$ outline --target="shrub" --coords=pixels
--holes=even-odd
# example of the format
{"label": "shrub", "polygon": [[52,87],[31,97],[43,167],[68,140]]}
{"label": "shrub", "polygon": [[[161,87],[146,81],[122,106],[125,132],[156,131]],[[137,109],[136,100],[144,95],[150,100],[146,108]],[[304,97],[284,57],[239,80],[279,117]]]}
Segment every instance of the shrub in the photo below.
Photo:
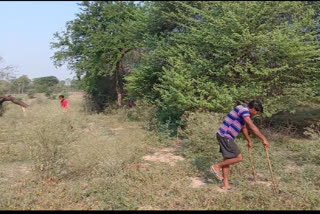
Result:
{"label": "shrub", "polygon": [[28,97],[29,98],[31,99],[34,98],[36,97],[34,96],[36,92],[35,89],[29,89],[27,93]]}
{"label": "shrub", "polygon": [[190,156],[194,156],[215,157],[219,155],[217,151],[218,151],[218,145],[216,141],[216,135],[218,128],[221,124],[225,115],[223,114],[207,112],[188,112],[190,113],[185,113],[182,117],[183,128],[179,134],[183,140],[182,139],[182,144],[185,149],[186,155]]}
{"label": "shrub", "polygon": [[305,130],[304,134],[314,140],[320,139],[320,121],[317,121],[319,122],[313,124],[306,128],[306,132]]}
{"label": "shrub", "polygon": [[146,100],[142,99],[142,100],[135,101],[136,104],[137,105],[131,108],[127,108],[126,113],[126,115],[129,120],[150,122],[155,115],[156,113],[155,108],[156,107]]}
{"label": "shrub", "polygon": [[64,90],[60,93],[63,94],[65,98],[69,98],[69,92],[66,90]]}
{"label": "shrub", "polygon": [[67,153],[69,144],[71,141],[70,131],[71,127],[71,122],[66,118],[57,117],[59,118],[50,118],[50,121],[45,121],[38,126],[33,129],[27,136],[26,141],[29,145],[30,152],[31,158],[33,162],[34,168],[41,176],[46,178],[57,177],[62,173],[67,170],[66,165],[68,158]]}
{"label": "shrub", "polygon": [[52,96],[53,92],[50,90],[46,90],[45,92],[45,96],[48,98],[50,98]]}
{"label": "shrub", "polygon": [[53,100],[57,99],[57,95],[55,94],[53,94],[48,98]]}

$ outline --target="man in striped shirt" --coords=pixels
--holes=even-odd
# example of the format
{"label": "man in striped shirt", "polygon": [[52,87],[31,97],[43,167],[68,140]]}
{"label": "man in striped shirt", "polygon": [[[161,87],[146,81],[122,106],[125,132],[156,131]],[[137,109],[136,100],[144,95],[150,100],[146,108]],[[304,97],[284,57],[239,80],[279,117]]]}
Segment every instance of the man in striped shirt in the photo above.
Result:
{"label": "man in striped shirt", "polygon": [[[230,169],[230,165],[241,162],[243,158],[238,147],[234,141],[241,130],[246,139],[248,143],[248,147],[251,148],[252,146],[252,142],[249,136],[247,127],[249,127],[256,136],[262,140],[264,146],[268,149],[269,147],[269,143],[265,136],[261,134],[258,128],[252,123],[251,117],[259,113],[263,113],[263,109],[262,105],[259,101],[253,100],[247,105],[239,105],[234,108],[225,118],[216,135],[220,147],[220,151],[223,157],[223,161],[218,163],[211,166],[211,170],[218,180],[223,181],[222,189],[230,190],[231,188],[228,182],[228,177]],[[220,172],[221,168],[223,173],[223,177],[221,176]]]}

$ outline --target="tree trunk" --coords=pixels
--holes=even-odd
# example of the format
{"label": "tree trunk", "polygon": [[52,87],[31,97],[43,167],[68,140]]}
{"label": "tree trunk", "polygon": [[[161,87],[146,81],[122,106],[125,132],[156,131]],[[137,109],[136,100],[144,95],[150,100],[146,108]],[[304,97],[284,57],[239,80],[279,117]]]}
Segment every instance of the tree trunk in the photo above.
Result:
{"label": "tree trunk", "polygon": [[121,106],[122,96],[122,92],[120,82],[119,80],[120,76],[120,61],[118,61],[116,65],[115,80],[115,84],[117,96],[117,103],[120,108]]}
{"label": "tree trunk", "polygon": [[25,108],[29,106],[25,103],[21,101],[16,99],[13,97],[12,98],[9,94],[9,96],[0,96],[0,106],[1,106],[3,102],[7,101],[11,101],[13,103],[21,106]]}
{"label": "tree trunk", "polygon": [[117,96],[117,103],[119,107],[121,107],[122,95],[122,83],[120,81],[121,75],[121,71],[120,64],[122,59],[124,55],[125,54],[129,52],[131,50],[124,48],[120,48],[119,50],[121,54],[121,58],[120,59],[117,63],[116,65],[115,78],[115,84]]}

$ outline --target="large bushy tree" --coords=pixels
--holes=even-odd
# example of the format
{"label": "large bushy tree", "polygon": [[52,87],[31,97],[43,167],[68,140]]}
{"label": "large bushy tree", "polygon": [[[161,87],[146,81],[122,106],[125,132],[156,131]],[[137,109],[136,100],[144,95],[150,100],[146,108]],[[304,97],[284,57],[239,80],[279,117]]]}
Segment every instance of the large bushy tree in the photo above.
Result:
{"label": "large bushy tree", "polygon": [[[127,87],[136,93],[149,98],[157,103],[168,117],[179,118],[184,111],[202,108],[221,112],[230,110],[236,103],[257,99],[261,100],[265,107],[267,117],[281,110],[293,109],[296,104],[309,103],[318,97],[319,83],[319,61],[320,51],[315,29],[318,21],[314,16],[315,12],[312,5],[302,2],[196,2],[170,2],[175,5],[173,12],[158,13],[163,17],[157,20],[172,21],[170,31],[163,31],[162,37],[141,63],[127,79],[128,83]],[[157,4],[169,4],[166,2],[158,2]],[[163,10],[162,6],[157,9]]]}
{"label": "large bushy tree", "polygon": [[[235,104],[255,99],[261,100],[265,107],[266,117],[284,110],[291,110],[297,105],[319,100],[319,59],[320,53],[318,37],[319,3],[307,2],[274,2],[262,1],[244,2],[199,1],[145,2],[141,5],[131,2],[96,1],[90,2],[85,1],[80,4],[82,12],[78,14],[77,18],[67,23],[65,31],[55,34],[56,41],[52,43],[52,48],[57,49],[53,58],[57,66],[67,63],[76,73],[86,90],[102,108],[107,100],[120,102],[125,91],[132,95],[146,98],[158,106],[163,119],[177,120],[184,112],[201,108],[219,112],[229,111]],[[131,73],[124,72],[133,69]]]}
{"label": "large bushy tree", "polygon": [[67,63],[69,67],[75,71],[80,80],[84,82],[85,90],[99,103],[101,108],[108,101],[116,101],[120,107],[123,94],[123,80],[124,70],[121,63],[125,57],[131,54],[142,46],[145,26],[143,8],[131,1],[122,1],[118,2],[112,1],[99,1],[89,2],[85,1],[80,4],[82,12],[78,14],[76,19],[67,23],[66,27],[66,31],[54,35],[57,41],[52,43],[52,47],[58,50],[53,57],[54,61],[57,66]]}
{"label": "large bushy tree", "polygon": [[18,93],[25,93],[27,90],[31,82],[31,81],[28,77],[27,75],[23,75],[18,78],[11,81],[11,91]]}
{"label": "large bushy tree", "polygon": [[54,86],[56,86],[59,82],[59,80],[54,76],[47,76],[43,77],[35,78],[33,80],[33,86],[36,91],[40,93],[44,93],[48,91],[52,91]]}

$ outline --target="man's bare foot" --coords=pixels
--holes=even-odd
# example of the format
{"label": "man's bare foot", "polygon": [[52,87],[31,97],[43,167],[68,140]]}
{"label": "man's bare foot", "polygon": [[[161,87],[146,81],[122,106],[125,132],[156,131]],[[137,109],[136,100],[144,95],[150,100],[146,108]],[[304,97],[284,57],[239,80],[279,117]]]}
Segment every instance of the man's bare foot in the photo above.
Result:
{"label": "man's bare foot", "polygon": [[233,188],[230,186],[222,186],[221,189],[226,190],[231,190]]}
{"label": "man's bare foot", "polygon": [[220,167],[216,166],[217,165],[212,165],[211,168],[211,170],[217,179],[221,181],[223,180],[223,178],[220,173]]}

